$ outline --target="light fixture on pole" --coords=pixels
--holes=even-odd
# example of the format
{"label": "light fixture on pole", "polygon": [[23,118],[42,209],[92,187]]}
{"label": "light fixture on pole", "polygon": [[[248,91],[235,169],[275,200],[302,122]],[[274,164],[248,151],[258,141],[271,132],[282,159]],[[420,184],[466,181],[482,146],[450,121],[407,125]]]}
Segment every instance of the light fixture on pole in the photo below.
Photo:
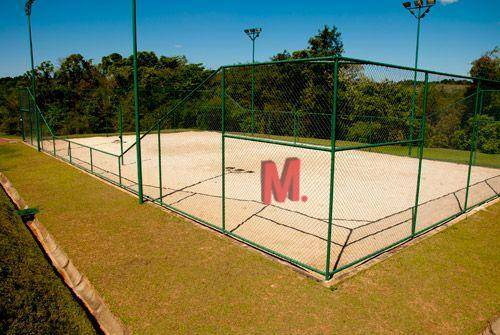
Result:
{"label": "light fixture on pole", "polygon": [[255,52],[255,40],[259,37],[261,32],[262,32],[262,28],[248,28],[250,29],[245,29],[244,31],[248,37],[252,40],[252,68],[251,89],[251,129],[253,135],[254,133],[254,79],[255,75],[254,74]]}
{"label": "light fixture on pole", "polygon": [[[425,6],[423,0],[416,0],[412,3],[408,1],[402,3],[403,7],[409,11],[418,21],[417,26],[417,39],[416,43],[415,64],[415,69],[419,68],[418,67],[419,45],[420,34],[421,20],[429,13],[431,8],[436,4],[436,0],[426,0]],[[412,97],[412,102],[410,120],[410,141],[413,140],[414,124],[415,100],[416,90],[417,73],[415,70],[414,77],[414,93]],[[412,150],[412,142],[409,142],[409,156],[411,156]]]}

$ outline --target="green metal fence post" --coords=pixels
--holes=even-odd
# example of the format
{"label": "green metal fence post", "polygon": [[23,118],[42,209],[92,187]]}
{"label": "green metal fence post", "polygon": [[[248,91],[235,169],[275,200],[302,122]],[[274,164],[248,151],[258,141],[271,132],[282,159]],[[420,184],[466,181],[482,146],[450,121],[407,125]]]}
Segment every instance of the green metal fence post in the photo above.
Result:
{"label": "green metal fence post", "polygon": [[25,141],[25,137],[24,120],[24,115],[22,107],[22,100],[21,95],[19,90],[17,91],[18,95],[18,104],[20,116],[20,124],[22,139],[23,143]]}
{"label": "green metal fence post", "polygon": [[412,230],[411,235],[414,236],[416,231],[417,215],[418,210],[421,181],[422,166],[424,146],[425,139],[426,123],[427,96],[428,94],[428,74],[426,71],[425,76],[425,80],[423,96],[422,116],[420,133],[418,157],[419,161],[418,165],[418,169],[416,189],[415,203],[414,207],[412,211]]}
{"label": "green metal fence post", "polygon": [[72,165],[72,157],[71,146],[71,142],[68,142],[68,149],[69,161]]}
{"label": "green metal fence post", "polygon": [[469,160],[468,173],[467,178],[466,191],[463,211],[465,212],[467,210],[468,206],[470,183],[472,169],[474,152],[476,148],[478,121],[479,105],[481,89],[481,83],[478,79],[476,90],[474,109],[473,120],[473,125],[472,129]]}
{"label": "green metal fence post", "polygon": [[[369,131],[368,140],[368,144],[372,144],[373,127],[374,117],[375,116],[369,116],[368,121],[369,119]],[[370,148],[367,150],[370,152],[373,150]]]}
{"label": "green metal fence post", "polygon": [[298,135],[298,117],[297,112],[295,106],[292,110],[294,119],[294,141],[295,145],[297,143]]}
{"label": "green metal fence post", "polygon": [[30,142],[32,146],[33,144],[33,117],[31,107],[31,99],[29,99],[29,95],[27,100],[28,104],[28,114],[29,118],[30,134]]}
{"label": "green metal fence post", "polygon": [[[482,89],[480,92],[480,103],[478,112],[478,116],[480,116],[481,115],[483,111],[484,95],[485,92]],[[473,153],[473,165],[476,165],[477,154],[477,150],[476,149]],[[479,127],[480,125],[478,123],[477,128],[477,137],[479,134]],[[479,123],[479,120],[478,121]]]}
{"label": "green metal fence post", "polygon": [[[159,198],[160,202],[163,202],[163,198],[162,181],[162,171],[161,142],[161,121],[158,121],[158,137],[157,135],[158,143],[158,162],[159,182]],[[160,120],[160,116],[158,116],[158,120]]]}
{"label": "green metal fence post", "polygon": [[221,169],[222,177],[222,196],[221,201],[222,199],[222,216],[221,221],[222,227],[222,231],[226,234],[225,225],[225,116],[226,118],[225,111],[225,69],[223,66],[222,70],[221,79],[222,103],[221,110],[222,114],[221,123],[221,130],[222,152],[221,151],[222,159]]}
{"label": "green metal fence post", "polygon": [[134,96],[134,108],[135,124],[136,146],[137,165],[138,187],[138,194],[139,202],[141,205],[144,201],[143,196],[142,171],[141,144],[140,133],[139,103],[138,94],[138,72],[137,49],[137,40],[136,17],[136,0],[132,0],[132,24],[133,46],[133,74]]}
{"label": "green metal fence post", "polygon": [[122,186],[122,182],[121,167],[121,157],[118,157],[118,173],[119,181],[119,185]]}
{"label": "green metal fence post", "polygon": [[121,164],[123,164],[123,114],[122,107],[120,106],[118,107],[119,113],[119,134],[120,148]]}
{"label": "green metal fence post", "polygon": [[339,61],[336,57],[334,65],[334,74],[333,97],[332,105],[331,124],[331,146],[330,155],[331,155],[330,170],[329,202],[328,219],[327,243],[326,250],[325,280],[330,280],[330,269],[331,247],[331,241],[333,217],[334,178],[335,164],[336,129],[337,100],[338,94],[338,83]]}
{"label": "green metal fence post", "polygon": [[56,137],[52,136],[53,148],[53,155],[56,156],[56,151],[55,138]]}
{"label": "green metal fence post", "polygon": [[90,154],[90,162],[91,172],[93,172],[93,158],[92,149],[91,147],[89,148]]}

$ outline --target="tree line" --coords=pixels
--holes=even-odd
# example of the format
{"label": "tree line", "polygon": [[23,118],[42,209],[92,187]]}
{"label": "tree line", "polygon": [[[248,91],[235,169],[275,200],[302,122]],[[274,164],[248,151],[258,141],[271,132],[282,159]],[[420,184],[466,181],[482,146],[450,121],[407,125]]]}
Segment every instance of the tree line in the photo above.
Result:
{"label": "tree line", "polygon": [[[269,65],[245,66],[226,69],[226,130],[303,137],[329,138],[330,132],[334,79],[333,62],[281,63],[287,60],[342,55],[345,49],[338,28],[325,26],[309,39],[307,48],[290,52],[286,50],[273,56]],[[37,101],[49,124],[56,134],[116,133],[119,126],[118,112],[123,114],[123,131],[134,131],[133,112],[132,58],[115,53],[103,57],[98,64],[76,53],[63,59],[57,67],[47,60],[36,67]],[[348,61],[339,63],[338,81],[337,138],[346,141],[369,143],[404,140],[418,137],[423,105],[423,76],[419,74],[416,81],[412,80],[415,72]],[[185,57],[158,56],[153,52],[143,51],[138,53],[140,111],[142,130],[153,128],[160,117],[168,115],[161,125],[165,128],[221,129],[221,80],[219,72],[199,88],[198,85],[215,72],[199,64],[189,63]],[[426,146],[467,150],[470,145],[473,124],[474,98],[470,96],[477,90],[475,82],[444,76],[431,76],[428,95]],[[500,153],[499,93],[489,92],[484,94],[478,134],[478,150],[487,153]],[[30,77],[29,73],[16,78],[0,78],[0,131],[13,134],[19,132],[18,90],[30,85]],[[499,50],[495,49],[474,61],[470,71],[472,76],[495,80],[500,80]],[[481,89],[499,89],[487,82]]]}

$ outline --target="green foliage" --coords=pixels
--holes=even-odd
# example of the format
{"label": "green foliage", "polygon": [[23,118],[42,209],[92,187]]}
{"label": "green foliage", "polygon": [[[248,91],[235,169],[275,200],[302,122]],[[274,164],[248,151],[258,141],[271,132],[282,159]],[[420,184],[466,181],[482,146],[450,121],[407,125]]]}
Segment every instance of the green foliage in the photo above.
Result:
{"label": "green foliage", "polygon": [[[306,63],[278,63],[271,65],[248,66],[228,69],[226,76],[226,116],[229,131],[252,132],[252,112],[254,132],[282,136],[298,136],[322,139],[330,138],[333,83],[333,62],[310,62]],[[132,79],[132,58],[114,53],[103,57],[98,65],[78,54],[67,56],[57,68],[49,62],[43,62],[36,68],[37,84],[37,101],[50,126],[59,135],[118,133],[118,113],[123,112],[123,132],[134,131]],[[423,99],[423,78],[413,79],[414,72],[375,65],[341,62],[338,83],[337,140],[374,143],[400,141],[419,138]],[[142,131],[155,127],[158,119],[174,111],[163,126],[178,128],[194,128],[206,130],[221,130],[221,76],[217,76],[195,91],[191,90],[213,73],[199,64],[190,64],[185,57],[159,57],[153,52],[144,51],[138,53],[139,73],[139,98],[141,126]],[[431,76],[427,98],[426,146],[465,150],[470,146],[471,120],[474,110],[474,98],[463,99],[475,92],[475,83],[446,76]],[[343,44],[339,30],[325,26],[309,39],[307,48],[290,53],[285,51],[274,56],[271,60],[280,60],[338,55],[343,53]],[[1,131],[10,133],[17,132],[19,122],[16,88],[29,84],[28,76],[0,81],[0,99]],[[498,53],[496,49],[473,62],[471,74],[498,80],[499,66]],[[499,122],[500,94],[484,93],[481,113]],[[496,153],[499,146],[494,126],[483,128],[491,138],[478,140],[478,149]],[[251,73],[254,73],[254,111],[250,112],[251,100]],[[412,122],[410,116],[412,109],[416,118]],[[482,88],[489,89],[491,85],[487,84]],[[189,94],[189,99],[183,100]]]}

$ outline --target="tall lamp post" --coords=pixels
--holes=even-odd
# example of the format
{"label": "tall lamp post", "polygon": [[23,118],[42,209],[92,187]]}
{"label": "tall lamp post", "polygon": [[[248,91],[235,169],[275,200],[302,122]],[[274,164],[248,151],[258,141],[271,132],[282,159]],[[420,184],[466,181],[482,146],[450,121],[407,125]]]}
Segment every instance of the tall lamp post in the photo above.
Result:
{"label": "tall lamp post", "polygon": [[261,28],[251,28],[243,30],[252,41],[252,68],[251,89],[251,129],[253,135],[254,133],[254,79],[254,75],[255,53],[255,40],[259,37],[262,30]]}
{"label": "tall lamp post", "polygon": [[28,0],[25,4],[25,13],[27,17],[28,23],[29,43],[30,49],[31,71],[31,84],[32,88],[33,102],[35,113],[34,112],[35,118],[36,131],[37,143],[37,150],[40,151],[40,127],[38,114],[36,110],[36,89],[35,76],[34,59],[32,38],[31,23],[31,12],[32,6],[35,0]]}
{"label": "tall lamp post", "polygon": [[[403,4],[404,8],[408,10],[410,14],[414,16],[417,20],[417,38],[416,42],[415,65],[415,69],[419,68],[418,67],[419,45],[421,21],[429,12],[431,8],[436,4],[436,0],[426,0],[426,4],[424,6],[423,0],[415,0],[412,6],[411,2],[404,2]],[[410,141],[413,141],[414,123],[415,106],[417,79],[417,71],[415,71],[414,76],[414,92],[412,98],[411,106],[410,125]],[[409,157],[412,153],[412,142],[410,142],[409,147]]]}

